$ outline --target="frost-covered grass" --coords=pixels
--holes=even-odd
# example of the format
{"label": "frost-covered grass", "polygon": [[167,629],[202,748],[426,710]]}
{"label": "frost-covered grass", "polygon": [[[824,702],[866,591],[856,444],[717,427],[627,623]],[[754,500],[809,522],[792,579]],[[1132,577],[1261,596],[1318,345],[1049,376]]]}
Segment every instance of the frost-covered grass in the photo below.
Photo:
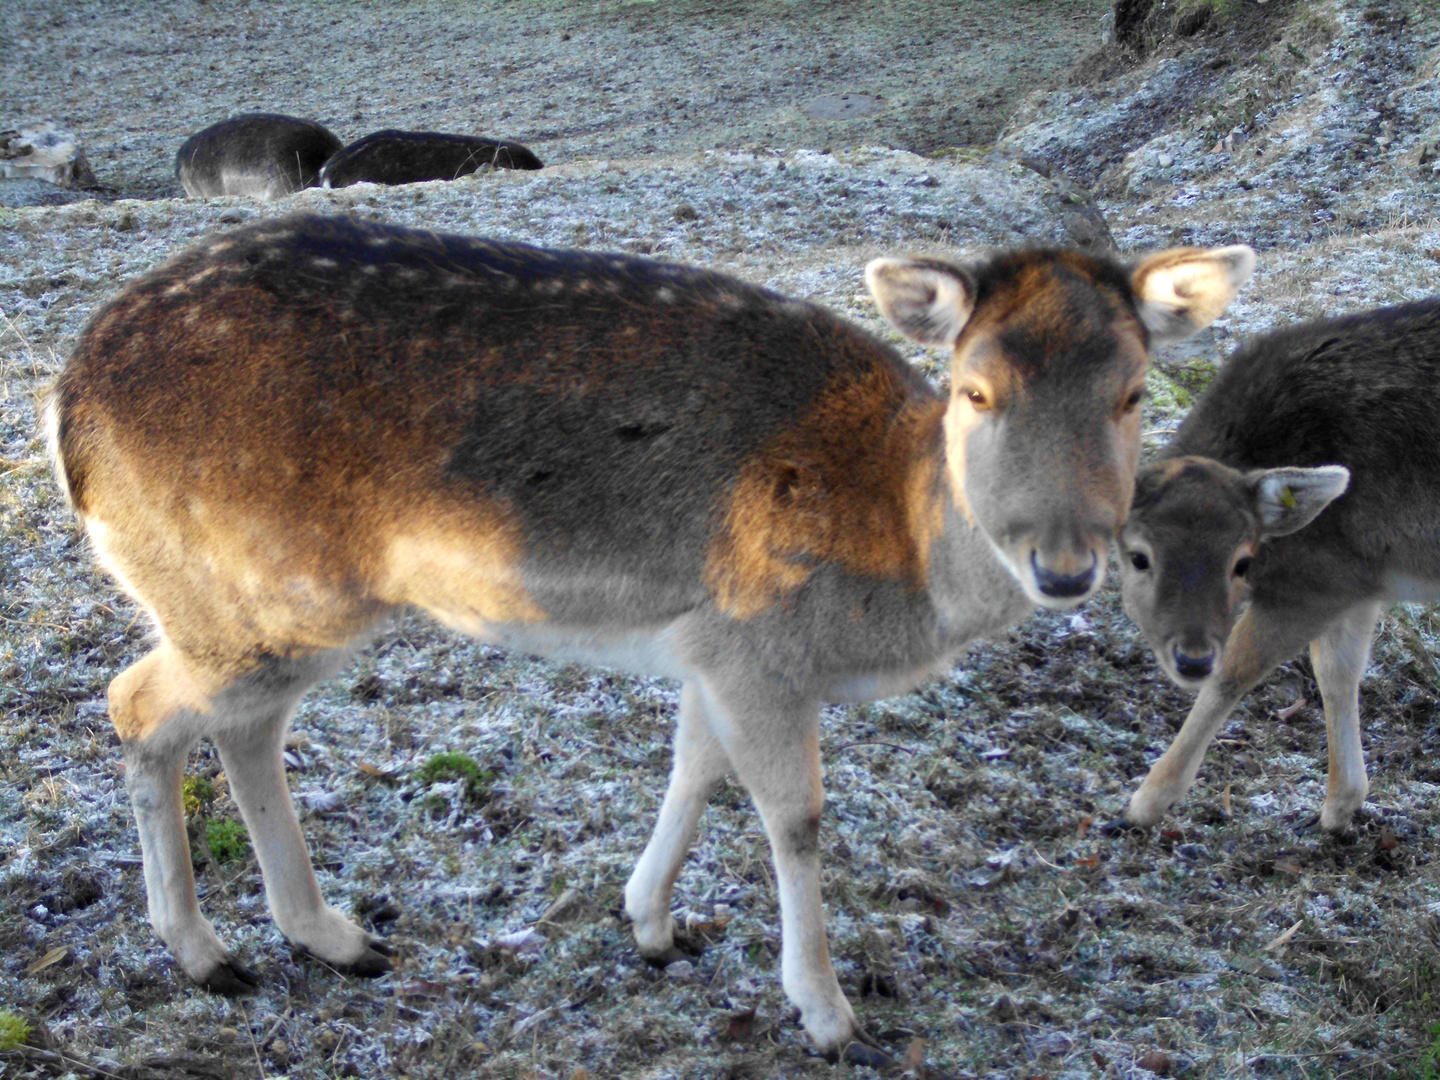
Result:
{"label": "frost-covered grass", "polygon": [[[86,317],[124,282],[196,238],[253,216],[307,208],[554,244],[617,248],[711,265],[828,305],[892,341],[863,294],[859,270],[873,254],[1067,239],[1065,195],[1033,171],[971,152],[930,160],[889,150],[740,150],[587,160],[532,175],[480,176],[453,184],[304,194],[282,205],[122,201],[0,213],[0,1005],[34,1028],[30,1050],[0,1050],[6,1074],[160,1076],[813,1077],[862,1074],[815,1058],[778,987],[778,914],[764,834],[742,790],[720,789],[676,889],[677,916],[708,946],[698,959],[657,973],[638,958],[619,913],[624,880],[643,846],[665,783],[675,686],[504,654],[407,616],[302,703],[285,757],[326,896],[396,947],[398,968],[380,981],[351,981],[289,951],[269,920],[254,859],[198,861],[202,907],[265,985],[250,999],[222,1000],[190,987],[148,930],[135,836],[103,696],[108,679],[144,652],[146,627],[92,562],[44,465],[36,405]],[[836,968],[866,1025],[895,1050],[923,1057],[925,1075],[992,1078],[1191,1077],[1425,1077],[1440,1003],[1440,671],[1440,622],[1428,608],[1399,607],[1386,618],[1361,700],[1374,788],[1354,830],[1338,841],[1299,831],[1324,797],[1323,725],[1309,662],[1297,657],[1241,703],[1187,799],[1158,830],[1110,837],[1100,830],[1174,733],[1189,701],[1163,681],[1109,591],[1081,613],[1040,616],[970,651],[950,675],[904,698],[825,712],[824,892]],[[1268,238],[1259,274],[1214,331],[1160,359],[1146,426],[1166,430],[1238,338],[1273,324],[1429,292],[1440,238],[1425,216],[1338,224],[1308,240],[1283,201],[1231,203],[1197,171],[1198,206],[1230,207],[1226,239]],[[1357,36],[1377,33],[1355,4],[1323,4],[1337,35],[1313,53],[1324,77],[1363,67]],[[1164,244],[1184,217],[1138,200],[1104,204],[1116,236]],[[217,757],[202,746],[186,770],[214,790],[200,819],[234,820]],[[473,760],[484,783],[423,774],[439,754]],[[1440,122],[1423,94],[1396,107],[1404,123]],[[1296,101],[1292,127],[1331,109]],[[1360,206],[1378,188],[1337,190]],[[906,350],[933,374],[937,358]]]}

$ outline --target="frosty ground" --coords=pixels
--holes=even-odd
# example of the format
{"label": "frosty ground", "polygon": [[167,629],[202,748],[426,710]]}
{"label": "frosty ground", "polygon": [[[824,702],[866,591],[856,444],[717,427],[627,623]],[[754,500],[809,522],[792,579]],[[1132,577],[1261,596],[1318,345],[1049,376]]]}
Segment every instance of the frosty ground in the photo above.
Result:
{"label": "frosty ground", "polygon": [[[505,5],[233,4],[14,3],[7,8],[0,120],[55,119],[79,133],[106,192],[65,205],[0,210],[0,1002],[36,1027],[30,1049],[0,1052],[5,1076],[798,1077],[861,1074],[814,1057],[778,986],[778,915],[766,841],[742,790],[720,791],[676,890],[680,916],[710,942],[696,962],[657,973],[638,959],[619,914],[622,885],[654,819],[668,764],[675,686],[498,653],[408,617],[302,703],[287,761],[326,895],[392,943],[401,961],[392,976],[356,982],[292,954],[269,921],[253,860],[199,857],[203,908],[267,985],[235,1002],[191,988],[150,933],[118,750],[103,708],[105,683],[144,650],[146,627],[93,563],[47,473],[35,407],[89,314],[124,283],[197,238],[259,216],[314,209],[545,244],[623,250],[710,266],[828,305],[890,342],[940,379],[940,358],[905,346],[880,323],[859,279],[867,258],[905,250],[944,255],[1019,243],[1117,244],[1123,257],[1172,244],[1250,242],[1262,252],[1257,277],[1213,331],[1159,359],[1147,425],[1157,446],[1236,340],[1279,323],[1430,295],[1440,263],[1433,150],[1440,147],[1440,26],[1428,5],[1340,0],[1157,4],[1130,44],[1100,45],[1101,3],[835,5],[557,2]],[[1183,719],[1189,699],[1166,685],[1110,593],[1078,613],[1040,616],[968,652],[950,675],[905,698],[825,712],[824,895],[840,981],[868,1027],[925,1076],[1014,1077],[1433,1077],[1440,988],[1440,722],[1436,616],[1412,606],[1388,614],[1361,697],[1373,790],[1356,828],[1339,840],[1302,831],[1324,795],[1324,730],[1308,660],[1288,663],[1236,710],[1190,796],[1159,830],[1111,837],[1099,833]],[[231,112],[265,108],[316,117],[347,138],[390,125],[519,138],[550,167],[409,188],[307,192],[281,204],[176,200],[170,156],[186,134]],[[815,121],[803,105],[839,93],[867,94],[882,107],[856,121]],[[478,785],[421,780],[422,765],[444,750],[469,755],[484,771]],[[215,756],[203,746],[189,766],[217,789],[195,825],[235,818]]]}

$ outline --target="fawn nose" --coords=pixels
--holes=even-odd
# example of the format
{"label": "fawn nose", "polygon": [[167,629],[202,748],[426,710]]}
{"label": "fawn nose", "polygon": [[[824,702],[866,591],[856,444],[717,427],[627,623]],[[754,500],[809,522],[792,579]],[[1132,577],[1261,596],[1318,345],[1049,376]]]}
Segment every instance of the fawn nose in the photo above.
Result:
{"label": "fawn nose", "polygon": [[1176,671],[1182,678],[1200,680],[1208,677],[1213,669],[1216,653],[1212,647],[1202,654],[1191,654],[1184,651],[1178,645],[1172,650]]}
{"label": "fawn nose", "polygon": [[1090,566],[1083,571],[1073,574],[1065,574],[1057,573],[1041,565],[1037,558],[1036,553],[1032,551],[1030,558],[1032,570],[1037,588],[1045,595],[1057,599],[1065,599],[1085,595],[1093,585],[1099,561],[1093,552]]}

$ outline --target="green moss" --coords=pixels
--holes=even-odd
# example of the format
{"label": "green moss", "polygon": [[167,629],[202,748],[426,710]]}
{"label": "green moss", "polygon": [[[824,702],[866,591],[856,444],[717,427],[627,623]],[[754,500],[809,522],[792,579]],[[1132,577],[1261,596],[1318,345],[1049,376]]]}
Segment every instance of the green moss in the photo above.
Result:
{"label": "green moss", "polygon": [[496,775],[492,771],[482,769],[469,755],[453,752],[443,752],[430,757],[416,772],[417,780],[425,786],[441,783],[463,782],[466,800],[480,803],[487,795]]}
{"label": "green moss", "polygon": [[1193,404],[1195,399],[1213,380],[1218,370],[1217,364],[1203,357],[1195,357],[1182,363],[1151,367],[1147,377],[1147,391],[1152,407],[1165,414],[1187,411]]}
{"label": "green moss", "polygon": [[31,1033],[31,1026],[17,1015],[9,1010],[0,1010],[0,1050],[12,1050],[24,1045]]}
{"label": "green moss", "polygon": [[211,852],[218,863],[223,864],[246,858],[250,848],[247,831],[244,825],[238,822],[226,819],[216,819],[206,823],[205,836]]}
{"label": "green moss", "polygon": [[182,786],[182,799],[184,811],[187,817],[192,817],[206,810],[216,797],[214,786],[210,781],[201,776],[185,776]]}

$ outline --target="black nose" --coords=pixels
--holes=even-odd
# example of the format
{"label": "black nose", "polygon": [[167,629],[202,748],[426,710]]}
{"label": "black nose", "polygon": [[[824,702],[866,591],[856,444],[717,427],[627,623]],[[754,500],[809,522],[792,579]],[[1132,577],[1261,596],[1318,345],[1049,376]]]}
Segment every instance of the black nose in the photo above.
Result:
{"label": "black nose", "polygon": [[1057,574],[1040,565],[1033,550],[1031,557],[1032,570],[1038,588],[1044,595],[1060,599],[1084,595],[1091,587],[1094,582],[1098,560],[1093,553],[1090,567],[1080,573],[1072,575]]}
{"label": "black nose", "polygon": [[1185,653],[1177,646],[1174,650],[1173,655],[1177,673],[1184,678],[1197,680],[1207,678],[1213,669],[1214,661],[1214,653],[1213,649],[1200,656],[1193,656]]}

